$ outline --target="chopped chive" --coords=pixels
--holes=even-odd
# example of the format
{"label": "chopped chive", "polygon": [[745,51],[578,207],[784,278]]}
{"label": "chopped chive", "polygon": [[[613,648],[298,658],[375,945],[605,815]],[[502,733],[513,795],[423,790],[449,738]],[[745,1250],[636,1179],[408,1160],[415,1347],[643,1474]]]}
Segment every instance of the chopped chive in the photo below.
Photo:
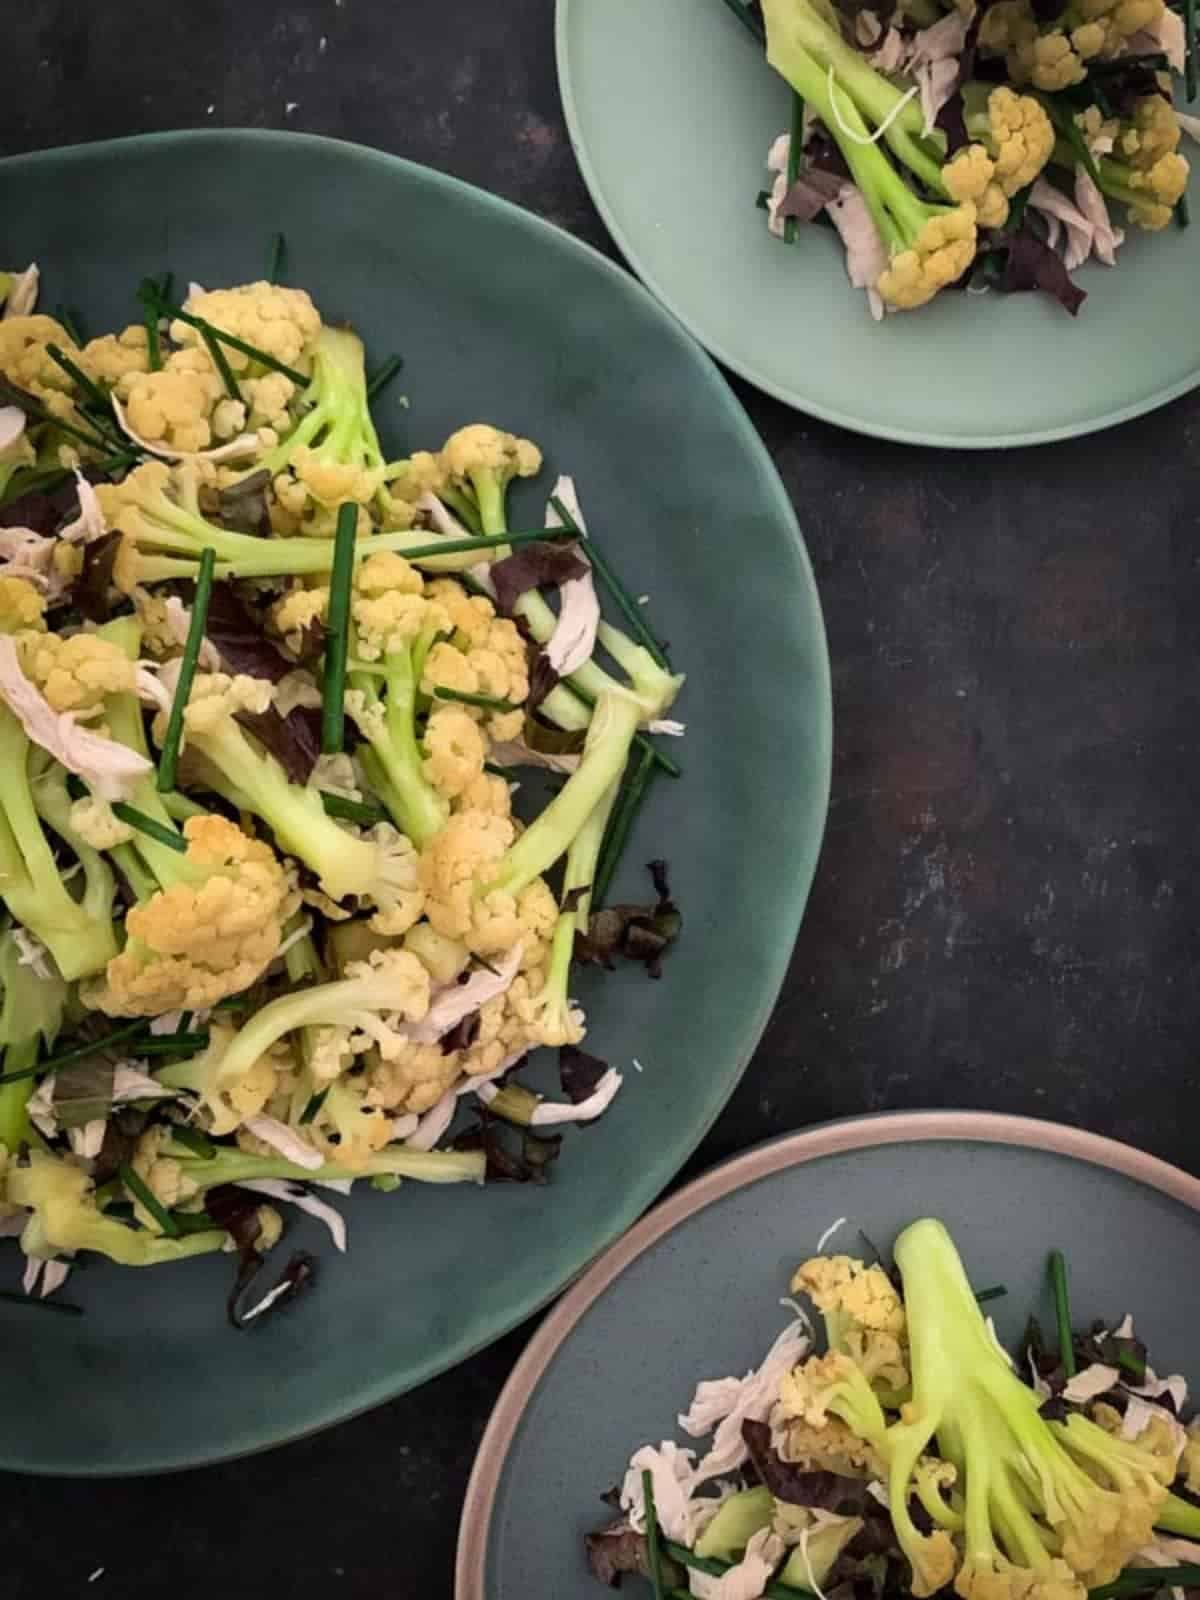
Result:
{"label": "chopped chive", "polygon": [[186,853],[188,843],[181,835],[140,811],[124,802],[117,801],[112,803],[111,808],[114,816],[161,844],[181,853]]}
{"label": "chopped chive", "polygon": [[67,306],[61,303],[56,306],[55,318],[68,334],[72,342],[77,348],[81,348],[87,341],[83,331],[83,318],[78,308]]}
{"label": "chopped chive", "polygon": [[165,1236],[175,1238],[180,1237],[180,1230],[174,1218],[161,1204],[141,1178],[127,1162],[119,1167],[119,1177],[126,1190],[146,1211],[153,1219]]}
{"label": "chopped chive", "polygon": [[488,773],[502,778],[508,781],[513,781],[516,777],[519,769],[512,767],[505,767],[486,760],[483,765],[483,770]]}
{"label": "chopped chive", "polygon": [[72,1315],[84,1315],[83,1308],[76,1304],[49,1298],[43,1298],[12,1291],[0,1291],[0,1302],[23,1305],[37,1309]]}
{"label": "chopped chive", "polygon": [[299,1119],[301,1126],[311,1123],[321,1108],[329,1092],[326,1088],[311,1096]]}
{"label": "chopped chive", "polygon": [[[803,157],[804,99],[793,89],[791,103],[791,121],[786,180],[789,194],[797,180]],[[784,224],[784,238],[786,243],[793,244],[796,238],[797,225],[795,217],[786,217]]]}
{"label": "chopped chive", "polygon": [[89,448],[107,452],[112,450],[113,440],[96,430],[87,432],[53,414],[37,399],[0,376],[0,400],[14,405],[27,416],[50,425]]}
{"label": "chopped chive", "polygon": [[648,1552],[649,1574],[656,1600],[664,1600],[664,1591],[660,1550],[659,1529],[654,1494],[652,1473],[646,1468],[642,1474],[642,1482]]}
{"label": "chopped chive", "polygon": [[551,496],[551,502],[566,528],[580,538],[604,585],[626,619],[633,633],[661,669],[669,669],[669,664],[662,647],[646,625],[641,609],[632,598],[592,539],[581,529],[558,496]]}
{"label": "chopped chive", "polygon": [[161,345],[160,321],[162,316],[161,300],[163,292],[159,282],[148,278],[142,281],[136,296],[143,306],[143,318],[147,336],[148,367],[150,371],[161,370],[163,363]]}
{"label": "chopped chive", "polygon": [[984,1304],[996,1299],[1006,1296],[1008,1292],[1006,1286],[998,1285],[986,1288],[976,1293],[975,1298],[978,1304]]}
{"label": "chopped chive", "polygon": [[210,1036],[206,1030],[188,1033],[176,1033],[164,1035],[151,1035],[137,1043],[133,1048],[135,1055],[147,1057],[182,1054],[194,1054],[208,1047]]}
{"label": "chopped chive", "polygon": [[197,1156],[203,1159],[210,1159],[216,1156],[217,1146],[197,1129],[176,1125],[171,1128],[171,1137],[173,1141],[180,1144]]}
{"label": "chopped chive", "polygon": [[392,354],[376,372],[367,379],[367,402],[373,401],[399,373],[404,365],[403,358],[397,354]]}
{"label": "chopped chive", "polygon": [[[571,530],[564,528],[506,533],[492,536],[480,535],[465,539],[448,540],[444,539],[438,544],[431,544],[397,552],[411,562],[434,556],[460,554],[558,539],[573,539],[577,537]],[[462,575],[455,574],[456,578],[461,580]]]}
{"label": "chopped chive", "polygon": [[271,355],[182,308],[160,302],[160,314],[172,320],[180,320],[197,329],[202,336],[237,350],[262,366],[288,377],[301,389],[306,388],[310,381],[309,377]]}
{"label": "chopped chive", "polygon": [[174,1031],[174,1035],[183,1035],[188,1033],[190,1029],[193,1017],[192,1011],[183,1011],[180,1015],[180,1019],[179,1023]]}
{"label": "chopped chive", "polygon": [[44,1074],[76,1061],[89,1058],[145,1030],[145,1020],[138,1019],[98,1039],[50,1056],[28,1068],[0,1075],[0,1084],[24,1080]]}
{"label": "chopped chive", "polygon": [[321,730],[321,749],[324,754],[340,754],[344,745],[344,707],[352,577],[358,514],[358,505],[351,501],[343,504],[338,511],[327,615]]}
{"label": "chopped chive", "polygon": [[757,17],[743,0],[723,0],[727,7],[747,29],[760,44],[765,44],[765,31]]}
{"label": "chopped chive", "polygon": [[1196,29],[1195,0],[1184,0],[1183,10],[1185,37],[1185,74],[1186,94],[1189,102],[1195,99],[1197,94],[1197,73],[1195,61],[1195,33]]}
{"label": "chopped chive", "polygon": [[1074,1353],[1066,1262],[1062,1252],[1054,1249],[1049,1256],[1049,1270],[1053,1288],[1060,1357],[1064,1373],[1068,1379],[1075,1376],[1077,1370]]}
{"label": "chopped chive", "polygon": [[357,822],[366,826],[371,826],[384,821],[384,813],[381,808],[321,790],[320,796],[323,807],[327,815],[336,818]]}
{"label": "chopped chive", "polygon": [[201,650],[214,577],[215,551],[210,545],[200,555],[192,610],[187,637],[181,658],[176,690],[170,711],[155,786],[160,794],[176,789],[177,767],[185,714]]}
{"label": "chopped chive", "polygon": [[451,689],[438,685],[433,692],[433,698],[444,701],[454,702],[502,713],[514,712],[521,709],[521,704],[506,699]]}
{"label": "chopped chive", "polygon": [[239,385],[221,345],[210,328],[206,325],[200,328],[201,336],[216,367],[228,394],[234,400],[242,404],[242,397]]}
{"label": "chopped chive", "polygon": [[111,401],[107,392],[98,384],[55,344],[51,343],[46,345],[46,352],[55,363],[63,370],[76,386],[107,419],[111,419]]}
{"label": "chopped chive", "polygon": [[281,232],[276,232],[271,239],[268,259],[267,276],[267,282],[274,284],[278,283],[283,275],[286,262],[287,249],[285,237]]}
{"label": "chopped chive", "polygon": [[623,787],[614,810],[609,820],[602,843],[592,889],[591,906],[593,910],[601,909],[629,835],[634,820],[642,804],[652,775],[653,765],[653,746],[639,750],[637,765]]}
{"label": "chopped chive", "polygon": [[213,1219],[203,1212],[192,1212],[174,1211],[170,1214],[180,1234],[184,1236],[201,1232],[224,1231]]}

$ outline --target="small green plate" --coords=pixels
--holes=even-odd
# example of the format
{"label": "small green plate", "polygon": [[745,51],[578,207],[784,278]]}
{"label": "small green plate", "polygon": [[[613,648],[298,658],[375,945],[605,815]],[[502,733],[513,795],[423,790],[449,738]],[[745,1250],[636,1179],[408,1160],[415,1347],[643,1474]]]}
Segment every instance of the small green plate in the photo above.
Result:
{"label": "small green plate", "polygon": [[[1200,266],[1200,223],[1147,237],[1134,228],[1114,270],[1089,265],[1078,276],[1089,297],[1076,320],[1042,296],[942,294],[929,308],[872,322],[863,293],[849,287],[839,243],[829,229],[809,228],[792,249],[770,237],[754,197],[766,185],[765,154],[773,138],[789,124],[789,94],[747,33],[719,0],[557,0],[559,82],[576,155],[593,198],[621,250],[647,285],[725,365],[790,405],[848,428],[909,443],[949,447],[1002,447],[1044,442],[1094,431],[1159,406],[1200,383],[1200,319],[1195,315],[1194,287]],[[1200,181],[1192,177],[1192,212],[1200,220]]]}
{"label": "small green plate", "polygon": [[[238,1335],[223,1320],[231,1261],[213,1257],[143,1273],[93,1263],[74,1274],[62,1296],[86,1306],[81,1319],[0,1303],[0,1467],[97,1475],[188,1466],[279,1443],[379,1403],[455,1364],[530,1315],[636,1218],[679,1168],[721,1109],[751,1055],[784,976],[820,846],[829,785],[831,714],[827,648],[811,571],[786,494],[757,436],[709,360],[630,277],[562,232],[491,196],[385,154],[316,138],[253,131],[171,134],[33,155],[0,162],[0,212],[12,219],[5,248],[17,262],[41,261],[44,305],[79,305],[93,330],[119,327],[139,315],[133,293],[141,276],[165,270],[215,286],[262,276],[273,231],[287,233],[290,281],[308,288],[329,320],[352,319],[376,362],[398,349],[407,366],[377,410],[392,448],[436,446],[457,426],[485,417],[540,441],[549,470],[515,507],[524,525],[540,513],[552,472],[573,472],[593,530],[689,675],[679,709],[689,728],[676,750],[686,777],[656,783],[627,855],[619,896],[645,895],[644,860],[669,857],[685,932],[660,984],[635,971],[578,986],[590,1014],[592,1047],[626,1072],[626,1085],[606,1118],[587,1130],[570,1130],[552,1188],[437,1189],[411,1184],[392,1197],[369,1192],[345,1202],[351,1251],[340,1258],[306,1218],[293,1237],[321,1253],[320,1285],[285,1316]],[[20,1257],[12,1244],[0,1248],[3,1288],[17,1287]]]}
{"label": "small green plate", "polygon": [[520,1600],[544,1594],[559,1600],[596,1600],[603,1591],[585,1569],[581,1536],[607,1517],[599,1496],[620,1479],[631,1452],[644,1442],[681,1437],[676,1422],[699,1380],[752,1369],[791,1314],[779,1306],[793,1271],[840,1218],[827,1248],[861,1255],[860,1228],[885,1252],[904,1225],[920,1216],[940,1216],[950,1227],[977,1286],[1004,1284],[1009,1293],[988,1305],[1003,1341],[1018,1341],[1032,1309],[1050,1326],[1045,1260],[1055,1246],[1068,1257],[1074,1318],[1079,1323],[1133,1313],[1161,1371],[1194,1375],[1200,1282],[1167,1264],[1195,1261],[1200,1243],[1200,1180],[1126,1145],[1050,1122],[975,1113],[933,1112],[870,1117],[817,1127],[758,1147],[717,1167],[664,1202],[596,1262],[544,1321],[507,1381],[480,1446],[460,1524],[455,1600]]}

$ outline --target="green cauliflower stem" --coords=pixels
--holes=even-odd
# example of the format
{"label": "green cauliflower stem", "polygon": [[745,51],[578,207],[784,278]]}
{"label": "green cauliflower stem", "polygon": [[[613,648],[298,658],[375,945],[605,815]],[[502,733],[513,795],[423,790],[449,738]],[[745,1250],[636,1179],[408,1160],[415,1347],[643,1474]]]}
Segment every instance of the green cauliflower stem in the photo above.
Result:
{"label": "green cauliflower stem", "polygon": [[[35,1064],[43,1047],[52,1046],[61,1026],[69,992],[68,985],[58,976],[40,977],[31,966],[21,964],[19,945],[11,928],[0,935],[0,984],[4,990],[0,1009],[0,1070],[9,1073],[26,1070]],[[34,1086],[28,1078],[0,1085],[0,1145],[12,1155],[29,1136],[26,1104]]]}
{"label": "green cauliflower stem", "polygon": [[180,1162],[184,1178],[201,1193],[219,1185],[278,1179],[303,1182],[349,1180],[387,1176],[435,1184],[468,1182],[483,1183],[486,1160],[482,1151],[417,1151],[397,1144],[372,1153],[352,1168],[332,1161],[312,1170],[279,1157],[256,1155],[237,1149],[221,1149],[212,1157],[199,1157],[189,1148],[171,1141],[163,1147],[163,1156]]}

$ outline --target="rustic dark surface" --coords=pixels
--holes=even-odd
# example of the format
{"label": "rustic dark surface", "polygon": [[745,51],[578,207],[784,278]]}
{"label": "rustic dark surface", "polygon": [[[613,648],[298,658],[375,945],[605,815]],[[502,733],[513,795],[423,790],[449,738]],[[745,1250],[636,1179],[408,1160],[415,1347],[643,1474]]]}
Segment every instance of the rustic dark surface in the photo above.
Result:
{"label": "rustic dark surface", "polygon": [[[1091,440],[1004,455],[930,453],[864,440],[809,421],[736,384],[795,498],[821,586],[834,668],[837,755],[828,835],[812,902],[778,1012],[737,1095],[693,1162],[693,1171],[777,1131],[862,1110],[958,1105],[1049,1116],[1124,1138],[1200,1172],[1192,1115],[1199,1008],[1192,944],[1200,901],[1194,868],[1200,599],[1193,461],[1200,396]],[[611,251],[576,171],[557,102],[550,0],[443,0],[439,6],[366,0],[203,0],[167,7],[34,0],[7,10],[0,154],[148,130],[217,124],[288,127],[376,144],[486,186]],[[91,1485],[6,1478],[0,1485],[6,1593],[12,1598],[210,1596],[449,1596],[457,1512],[477,1439],[523,1338],[518,1333],[455,1372],[369,1416],[268,1456],[170,1479]]]}

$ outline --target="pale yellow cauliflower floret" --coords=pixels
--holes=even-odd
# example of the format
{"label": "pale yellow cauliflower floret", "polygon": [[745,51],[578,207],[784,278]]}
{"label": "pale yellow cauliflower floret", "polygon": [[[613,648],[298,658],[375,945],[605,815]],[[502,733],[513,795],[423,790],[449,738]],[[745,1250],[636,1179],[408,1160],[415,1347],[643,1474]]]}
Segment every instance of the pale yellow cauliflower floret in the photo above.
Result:
{"label": "pale yellow cauliflower floret", "polygon": [[370,468],[328,460],[308,446],[298,446],[292,455],[291,466],[297,482],[311,499],[332,511],[349,499],[364,506],[376,495],[383,483],[383,467]]}
{"label": "pale yellow cauliflower floret", "polygon": [[903,1303],[884,1270],[878,1265],[868,1265],[851,1257],[839,1255],[814,1257],[798,1266],[791,1283],[792,1292],[807,1293],[822,1313],[841,1312],[863,1327],[887,1333],[898,1339],[904,1335],[906,1323]]}
{"label": "pale yellow cauliflower floret", "polygon": [[447,439],[441,453],[441,466],[447,476],[460,480],[468,478],[475,472],[494,472],[525,477],[534,476],[540,471],[542,462],[541,451],[531,441],[511,435],[488,424],[476,423],[459,429]]}
{"label": "pale yellow cauliflower floret", "polygon": [[1066,35],[1058,28],[1042,34],[1036,32],[1022,39],[1008,55],[1010,71],[1016,82],[1032,82],[1035,87],[1047,92],[1060,91],[1081,82],[1086,75],[1084,63]]}
{"label": "pale yellow cauliflower floret", "polygon": [[466,811],[454,815],[426,846],[420,859],[420,881],[426,893],[426,915],[436,931],[448,937],[468,941],[475,923],[476,883],[493,872],[516,835],[512,820],[483,813]]}
{"label": "pale yellow cauliflower floret", "polygon": [[280,435],[291,427],[290,405],[296,393],[296,385],[282,373],[268,372],[264,377],[243,380],[239,386],[249,405],[247,425],[254,430],[270,428]]}
{"label": "pale yellow cauliflower floret", "polygon": [[995,163],[981,144],[971,144],[956,153],[943,167],[943,180],[951,197],[959,202],[970,201],[975,204],[978,225],[988,227],[1001,227],[1007,219],[1009,211],[1008,196],[995,178]]}
{"label": "pale yellow cauliflower floret", "polygon": [[[198,1194],[198,1185],[186,1175],[181,1161],[162,1154],[162,1149],[171,1139],[171,1128],[160,1125],[147,1129],[139,1139],[131,1161],[132,1168],[161,1206],[170,1210]],[[133,1202],[136,1218],[141,1225],[155,1232],[162,1231],[153,1216],[144,1208],[135,1193],[129,1192],[128,1199]]]}
{"label": "pale yellow cauliflower floret", "polygon": [[[185,730],[198,734],[215,733],[228,718],[240,711],[262,713],[269,709],[272,701],[272,686],[268,680],[242,675],[231,676],[223,673],[199,673],[194,680],[184,719]],[[160,713],[154,724],[155,737],[160,740],[165,735],[166,713]]]}
{"label": "pale yellow cauliflower floret", "polygon": [[35,586],[25,579],[0,575],[0,632],[11,634],[23,629],[44,629],[45,598]]}
{"label": "pale yellow cauliflower floret", "polygon": [[1189,167],[1186,159],[1176,153],[1161,155],[1148,169],[1133,168],[1127,183],[1135,198],[1129,205],[1129,219],[1146,230],[1156,231],[1166,226],[1173,216],[1173,208],[1183,194],[1189,178]]}
{"label": "pale yellow cauliflower floret", "polygon": [[974,206],[967,201],[954,209],[930,218],[921,229],[912,247],[896,254],[878,280],[877,287],[882,299],[899,309],[913,309],[928,303],[938,292],[961,277],[974,258],[976,246],[976,215]]}
{"label": "pale yellow cauliflower floret", "polygon": [[449,621],[441,607],[427,600],[418,592],[390,590],[377,595],[355,594],[350,605],[357,634],[357,653],[365,660],[376,660],[390,652],[399,650],[423,634],[432,635],[449,630]]}
{"label": "pale yellow cauliflower floret", "polygon": [[392,831],[388,841],[388,880],[387,901],[374,911],[369,920],[371,930],[384,936],[399,936],[408,932],[423,914],[425,907],[425,893],[420,881],[419,858],[415,849],[406,836]]}
{"label": "pale yellow cauliflower floret", "polygon": [[[321,327],[321,319],[307,291],[259,282],[205,292],[189,300],[187,310],[303,373],[309,370],[311,347]],[[201,346],[201,332],[185,322],[177,321],[171,324],[170,335],[175,344]],[[225,354],[234,373],[248,372],[253,367],[249,356],[227,345]]]}
{"label": "pale yellow cauliflower floret", "polygon": [[279,945],[281,923],[293,908],[294,893],[283,868],[265,843],[251,839],[222,817],[207,816],[188,819],[184,826],[188,865],[196,870],[196,882],[177,882],[130,909],[125,920],[129,937],[125,949],[108,963],[105,978],[90,985],[86,1003],[115,1016],[155,1015],[174,1009],[200,1010],[248,987],[266,970]]}
{"label": "pale yellow cauliflower floret", "polygon": [[18,387],[40,399],[54,415],[66,419],[72,416],[74,405],[71,397],[72,381],[47,353],[47,346],[54,344],[69,357],[76,357],[78,352],[66,330],[53,318],[41,314],[0,319],[0,371]]}
{"label": "pale yellow cauliflower floret", "polygon": [[85,715],[102,710],[105,695],[134,692],[136,682],[136,666],[117,646],[93,634],[81,633],[65,637],[49,632],[25,631],[17,635],[17,645],[22,667],[26,675],[41,691],[54,710],[79,712]]}
{"label": "pale yellow cauliflower floret", "polygon": [[130,383],[138,375],[149,371],[148,335],[144,324],[135,324],[126,328],[119,334],[108,334],[90,341],[84,346],[79,358],[79,364],[95,381],[108,384],[123,398],[127,396]]}
{"label": "pale yellow cauliflower floret", "polygon": [[392,1136],[392,1118],[379,1107],[366,1101],[366,1079],[356,1075],[355,1079],[341,1078],[332,1083],[309,1128],[311,1140],[328,1160],[356,1169],[364,1169],[371,1155],[388,1144]]}
{"label": "pale yellow cauliflower floret", "polygon": [[448,578],[438,578],[427,583],[425,591],[428,598],[439,603],[446,612],[456,633],[462,636],[462,643],[466,648],[483,643],[487,636],[490,623],[495,615],[495,608],[485,596],[469,594],[460,583]]}
{"label": "pale yellow cauliflower floret", "polygon": [[452,811],[474,810],[502,817],[511,816],[511,794],[507,780],[497,774],[482,772],[466,786],[452,803]]}
{"label": "pale yellow cauliflower floret", "polygon": [[291,590],[270,608],[271,625],[295,653],[301,651],[303,634],[315,623],[324,623],[328,610],[329,588],[319,586],[312,588],[297,587]]}
{"label": "pale yellow cauliflower floret", "polygon": [[423,766],[424,775],[437,791],[449,799],[457,798],[482,775],[486,753],[485,742],[478,725],[467,713],[467,708],[454,704],[434,705],[424,732],[424,746],[427,753]]}
{"label": "pale yellow cauliflower floret", "polygon": [[954,1591],[964,1600],[1085,1600],[1086,1590],[1068,1564],[1059,1558],[1053,1558],[1037,1569],[1014,1566],[997,1554],[993,1557],[968,1556],[964,1561],[955,1580]]}
{"label": "pale yellow cauliflower floret", "polygon": [[460,1057],[458,1052],[443,1052],[439,1043],[419,1044],[413,1042],[396,1058],[372,1063],[367,1072],[366,1104],[384,1108],[394,1115],[423,1112],[431,1108],[460,1075]]}
{"label": "pale yellow cauliflower floret", "polygon": [[372,555],[355,570],[354,589],[360,595],[370,597],[379,596],[392,591],[412,595],[420,595],[423,590],[423,581],[420,572],[398,552],[380,552]]}
{"label": "pale yellow cauliflower floret", "polygon": [[108,801],[88,794],[72,803],[70,817],[71,825],[83,840],[97,850],[108,850],[127,842],[133,837],[134,829],[115,816]]}
{"label": "pale yellow cauliflower floret", "polygon": [[988,100],[988,112],[995,163],[995,179],[1009,198],[1033,182],[1045,167],[1054,149],[1055,132],[1048,114],[1032,96],[1016,94],[1005,85],[992,90]]}
{"label": "pale yellow cauliflower floret", "polygon": [[[152,444],[181,452],[194,452],[208,449],[219,439],[215,411],[226,395],[221,379],[205,350],[190,349],[173,353],[161,369],[134,375],[126,387],[125,414],[131,430]],[[237,431],[245,417],[239,406],[233,428],[228,428],[229,413],[222,413],[227,435]]]}

